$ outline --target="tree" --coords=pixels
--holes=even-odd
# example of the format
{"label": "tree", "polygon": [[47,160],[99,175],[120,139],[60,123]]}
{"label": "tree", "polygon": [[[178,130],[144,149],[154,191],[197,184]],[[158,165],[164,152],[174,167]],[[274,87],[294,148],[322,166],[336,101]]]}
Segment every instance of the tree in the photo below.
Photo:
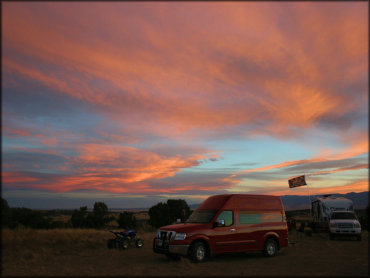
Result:
{"label": "tree", "polygon": [[175,200],[170,198],[166,203],[159,203],[151,207],[148,212],[150,217],[149,224],[152,226],[157,228],[163,226],[168,225],[174,222],[178,219],[185,220],[189,217],[191,211],[185,200],[179,199]]}
{"label": "tree", "polygon": [[93,212],[94,220],[94,224],[95,228],[101,228],[107,223],[111,220],[110,219],[108,216],[108,209],[107,205],[103,202],[95,202]]}
{"label": "tree", "polygon": [[11,220],[11,210],[9,206],[7,201],[5,199],[1,198],[1,217],[2,227],[9,227]]}
{"label": "tree", "polygon": [[124,212],[119,214],[118,225],[119,228],[135,228],[137,227],[137,223],[136,218],[133,213],[134,212],[126,212],[126,211]]}
{"label": "tree", "polygon": [[71,217],[71,221],[73,228],[85,228],[87,225],[87,214],[88,214],[87,210],[87,206],[83,206],[85,207],[80,207],[80,210],[74,210],[74,211]]}
{"label": "tree", "polygon": [[12,223],[11,228],[16,228],[20,224],[26,227],[37,229],[47,229],[51,227],[51,219],[48,217],[44,217],[42,213],[39,211],[35,211],[28,208],[13,208],[11,209],[12,219]]}
{"label": "tree", "polygon": [[171,219],[174,221],[178,220],[176,219],[181,219],[182,223],[183,222],[186,220],[187,220],[191,213],[190,207],[188,205],[185,200],[179,199],[173,200],[175,199],[169,199],[168,201],[167,199],[167,204],[169,207],[169,208],[171,215]]}

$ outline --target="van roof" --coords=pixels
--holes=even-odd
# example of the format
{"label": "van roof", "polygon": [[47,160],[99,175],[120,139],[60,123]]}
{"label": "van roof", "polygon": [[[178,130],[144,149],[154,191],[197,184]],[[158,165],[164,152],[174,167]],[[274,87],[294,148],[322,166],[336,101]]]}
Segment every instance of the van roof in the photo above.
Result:
{"label": "van roof", "polygon": [[226,194],[222,195],[218,195],[212,196],[207,199],[200,205],[198,209],[219,209],[222,207],[225,209],[232,209],[234,208],[250,210],[282,210],[283,206],[281,201],[280,196],[264,195],[240,194]]}

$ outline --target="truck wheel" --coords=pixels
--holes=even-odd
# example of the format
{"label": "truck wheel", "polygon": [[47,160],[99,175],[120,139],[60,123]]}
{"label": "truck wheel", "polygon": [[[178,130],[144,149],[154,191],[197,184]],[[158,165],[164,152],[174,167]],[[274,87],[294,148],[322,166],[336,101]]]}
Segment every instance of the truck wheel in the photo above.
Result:
{"label": "truck wheel", "polygon": [[190,258],[195,262],[201,262],[205,260],[207,256],[207,248],[204,243],[198,241],[198,242],[193,243],[190,250]]}
{"label": "truck wheel", "polygon": [[275,240],[270,238],[271,239],[267,239],[267,242],[266,240],[263,252],[264,256],[268,257],[272,257],[276,255],[277,253],[277,244]]}
{"label": "truck wheel", "polygon": [[142,240],[141,239],[137,239],[135,243],[137,248],[142,248],[144,244]]}

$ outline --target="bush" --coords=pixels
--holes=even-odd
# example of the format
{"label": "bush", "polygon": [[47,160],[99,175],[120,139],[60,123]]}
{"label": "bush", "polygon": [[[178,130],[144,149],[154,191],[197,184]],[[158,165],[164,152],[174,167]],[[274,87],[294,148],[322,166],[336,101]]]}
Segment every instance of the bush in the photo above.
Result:
{"label": "bush", "polygon": [[112,219],[113,218],[108,216],[108,208],[106,204],[102,202],[95,202],[94,206],[93,213],[89,213],[87,210],[87,206],[82,207],[81,206],[79,211],[75,210],[72,214],[71,221],[72,227],[77,228],[95,228],[99,229],[104,227],[106,224],[112,220]]}
{"label": "bush", "polygon": [[36,211],[26,208],[12,208],[11,211],[12,219],[8,226],[11,228],[15,228],[19,226],[23,226],[27,228],[40,229],[47,229],[51,228],[51,224],[52,222],[50,218],[48,217],[44,217],[42,213],[38,211]]}
{"label": "bush", "polygon": [[87,206],[83,206],[85,207],[80,207],[80,210],[74,210],[74,211],[71,217],[71,223],[73,228],[85,228],[89,226],[88,224],[87,217],[88,213],[87,210]]}
{"label": "bush", "polygon": [[1,219],[2,227],[9,227],[11,220],[12,216],[11,214],[11,210],[9,206],[7,201],[5,199],[1,198]]}

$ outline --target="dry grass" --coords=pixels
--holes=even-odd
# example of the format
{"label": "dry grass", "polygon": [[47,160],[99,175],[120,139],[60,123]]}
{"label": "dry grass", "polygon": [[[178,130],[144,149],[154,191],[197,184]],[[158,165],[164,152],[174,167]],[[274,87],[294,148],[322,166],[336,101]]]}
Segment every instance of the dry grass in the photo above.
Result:
{"label": "dry grass", "polygon": [[368,232],[363,232],[363,241],[343,240],[330,241],[327,234],[313,234],[311,238],[295,231],[289,236],[297,244],[283,249],[276,258],[265,258],[259,254],[238,254],[217,256],[201,264],[195,264],[184,258],[177,261],[168,260],[165,256],[152,253],[152,242],[155,232],[147,232],[139,231],[138,236],[144,240],[144,247],[140,249],[133,247],[123,251],[107,249],[106,240],[114,236],[107,231],[76,229],[36,230],[26,229],[12,230],[4,229],[2,233],[2,275],[7,276],[172,276],[223,276],[309,276],[368,276]]}

